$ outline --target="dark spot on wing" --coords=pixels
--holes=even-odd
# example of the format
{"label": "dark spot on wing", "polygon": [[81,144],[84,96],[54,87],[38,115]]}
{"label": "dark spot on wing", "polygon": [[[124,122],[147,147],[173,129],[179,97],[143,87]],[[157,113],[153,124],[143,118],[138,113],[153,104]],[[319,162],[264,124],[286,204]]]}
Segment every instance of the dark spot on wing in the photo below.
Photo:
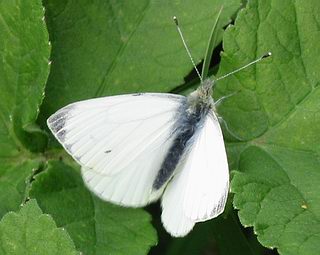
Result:
{"label": "dark spot on wing", "polygon": [[60,131],[65,125],[66,121],[66,117],[64,116],[65,117],[61,117],[54,122],[51,122],[50,125],[51,130],[56,133]]}
{"label": "dark spot on wing", "polygon": [[169,150],[153,183],[153,189],[157,190],[161,188],[171,177],[178,164],[186,150],[188,146],[188,143],[194,135],[197,130],[202,126],[204,119],[208,112],[209,112],[210,106],[203,104],[198,104],[193,112],[189,112],[187,104],[183,104],[178,112],[179,115],[176,124],[176,129],[174,132],[175,137],[171,146]]}
{"label": "dark spot on wing", "polygon": [[48,119],[48,123],[51,123],[49,124],[59,121],[59,119],[61,119],[65,118],[66,112],[61,110],[62,111],[59,111],[53,115]]}
{"label": "dark spot on wing", "polygon": [[74,107],[73,105],[69,105],[60,110],[51,116],[48,120],[48,126],[61,142],[63,142],[65,137],[66,131],[62,129],[65,127],[68,117],[70,117],[70,113],[71,111]]}
{"label": "dark spot on wing", "polygon": [[134,93],[136,94],[132,94],[132,96],[140,96],[144,94],[145,93]]}
{"label": "dark spot on wing", "polygon": [[57,132],[57,138],[60,140],[58,141],[64,142],[65,138],[66,132],[65,130],[61,130],[58,134]]}
{"label": "dark spot on wing", "polygon": [[111,150],[107,150],[103,152],[106,153],[106,154],[111,152]]}

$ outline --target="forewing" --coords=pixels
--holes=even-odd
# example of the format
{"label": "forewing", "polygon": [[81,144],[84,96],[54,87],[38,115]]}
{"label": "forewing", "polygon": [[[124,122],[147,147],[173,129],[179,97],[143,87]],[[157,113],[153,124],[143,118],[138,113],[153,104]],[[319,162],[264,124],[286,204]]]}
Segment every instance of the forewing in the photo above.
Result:
{"label": "forewing", "polygon": [[152,94],[146,93],[107,97],[78,102],[65,107],[54,114],[48,119],[48,125],[55,136],[64,147],[82,167],[82,173],[84,181],[89,188],[102,199],[126,206],[142,206],[161,196],[162,189],[156,192],[152,190],[153,182],[172,140],[171,134],[177,112],[186,97],[169,94]]}
{"label": "forewing", "polygon": [[176,173],[167,186],[162,199],[162,222],[168,232],[175,236],[185,236],[193,227],[196,222],[203,221],[216,217],[223,212],[225,205],[229,187],[229,175],[227,159],[221,130],[218,122],[213,112],[207,115],[202,127],[199,128],[190,142],[189,148],[180,164],[177,168]]}

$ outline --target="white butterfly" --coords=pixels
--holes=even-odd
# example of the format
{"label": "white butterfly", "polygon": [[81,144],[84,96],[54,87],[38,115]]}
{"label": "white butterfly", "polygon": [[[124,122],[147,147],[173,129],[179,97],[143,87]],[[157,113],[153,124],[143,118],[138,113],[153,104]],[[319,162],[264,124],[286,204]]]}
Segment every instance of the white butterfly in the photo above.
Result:
{"label": "white butterfly", "polygon": [[[198,89],[187,97],[179,95],[156,93],[145,93],[114,96],[92,99],[74,103],[62,108],[50,117],[47,122],[49,128],[68,153],[81,165],[81,170],[84,182],[91,191],[102,199],[119,205],[133,207],[141,207],[161,198],[162,210],[162,221],[165,228],[172,236],[178,237],[185,236],[197,222],[205,221],[216,217],[223,212],[226,203],[229,187],[229,174],[227,158],[222,133],[215,110],[215,104],[211,96],[212,92],[213,81],[206,79]],[[262,59],[267,55],[229,74],[236,72]],[[190,58],[191,56],[178,26],[179,31]]]}
{"label": "white butterfly", "polygon": [[138,207],[146,205],[162,196],[162,221],[167,231],[174,236],[184,236],[191,230],[196,222],[208,220],[219,215],[224,209],[229,187],[229,176],[227,159],[222,134],[211,97],[211,81],[207,80],[200,88],[188,97],[170,94],[133,94],[107,97],[88,100],[71,104],[58,111],[49,118],[47,122],[53,134],[64,147],[81,166],[83,179],[90,190],[102,199],[124,206]]}

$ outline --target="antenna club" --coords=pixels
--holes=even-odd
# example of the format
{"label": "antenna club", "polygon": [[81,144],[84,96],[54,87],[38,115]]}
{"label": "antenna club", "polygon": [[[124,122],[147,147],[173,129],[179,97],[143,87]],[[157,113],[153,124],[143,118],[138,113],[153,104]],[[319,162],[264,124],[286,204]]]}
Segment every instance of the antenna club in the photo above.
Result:
{"label": "antenna club", "polygon": [[240,71],[252,65],[257,63],[267,57],[271,56],[271,52],[268,52],[257,59],[237,69],[216,79],[216,81],[223,79]]}
{"label": "antenna club", "polygon": [[178,26],[179,24],[178,25],[178,20],[176,16],[173,16],[173,19],[176,25]]}
{"label": "antenna club", "polygon": [[265,53],[262,57],[262,58],[266,58],[272,56],[272,53],[270,52]]}

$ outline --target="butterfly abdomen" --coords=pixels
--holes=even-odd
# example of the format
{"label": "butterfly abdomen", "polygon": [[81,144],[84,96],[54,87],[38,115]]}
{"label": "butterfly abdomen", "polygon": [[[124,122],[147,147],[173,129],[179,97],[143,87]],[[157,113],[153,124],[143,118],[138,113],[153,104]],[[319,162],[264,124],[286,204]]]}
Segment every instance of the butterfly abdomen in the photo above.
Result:
{"label": "butterfly abdomen", "polygon": [[173,134],[174,138],[170,148],[157,174],[156,178],[153,183],[153,189],[156,190],[160,189],[172,176],[179,162],[182,158],[190,143],[190,141],[194,136],[197,131],[201,128],[204,118],[209,111],[210,107],[209,105],[200,103],[191,109],[190,105],[186,104],[182,105],[179,111],[179,116],[176,122],[176,128]]}

